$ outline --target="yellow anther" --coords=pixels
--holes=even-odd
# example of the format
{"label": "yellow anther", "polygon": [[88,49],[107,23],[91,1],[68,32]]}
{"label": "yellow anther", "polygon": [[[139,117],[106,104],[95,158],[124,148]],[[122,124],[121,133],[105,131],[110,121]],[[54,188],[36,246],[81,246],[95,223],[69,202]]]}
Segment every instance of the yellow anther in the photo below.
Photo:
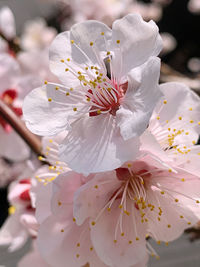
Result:
{"label": "yellow anther", "polygon": [[161,221],[161,219],[162,218],[158,217],[158,221]]}
{"label": "yellow anther", "polygon": [[121,236],[124,236],[124,233],[122,231]]}
{"label": "yellow anther", "polygon": [[179,200],[177,199],[175,199],[175,202],[179,202]]}
{"label": "yellow anther", "polygon": [[200,122],[198,122],[198,125],[200,125]]}
{"label": "yellow anther", "polygon": [[60,62],[64,63],[65,62],[64,59],[61,59]]}
{"label": "yellow anther", "polygon": [[171,174],[172,170],[173,169],[168,169],[168,173],[169,171]]}
{"label": "yellow anther", "polygon": [[68,69],[67,67],[65,70],[66,72],[70,70]]}
{"label": "yellow anther", "polygon": [[183,182],[186,180],[183,178],[180,180]]}
{"label": "yellow anther", "polygon": [[78,254],[76,254],[76,257],[79,258],[81,256]]}
{"label": "yellow anther", "polygon": [[120,204],[119,207],[121,210],[123,206]]}
{"label": "yellow anther", "polygon": [[171,131],[171,128],[168,128],[168,131]]}
{"label": "yellow anther", "polygon": [[85,67],[85,70],[88,70],[88,67]]}
{"label": "yellow anther", "polygon": [[91,224],[93,226],[96,224],[95,221],[92,221]]}
{"label": "yellow anther", "polygon": [[110,51],[109,52],[108,50],[107,55],[110,55]]}
{"label": "yellow anther", "polygon": [[158,239],[157,244],[160,245],[161,243],[160,239],[159,241]]}
{"label": "yellow anther", "polygon": [[70,90],[71,91],[75,90],[71,87]]}
{"label": "yellow anther", "polygon": [[190,120],[190,123],[194,123],[194,121],[192,120]]}
{"label": "yellow anther", "polygon": [[196,141],[194,140],[193,139],[192,144],[196,144]]}
{"label": "yellow anther", "polygon": [[124,209],[124,213],[129,216],[130,214],[130,212],[129,212],[125,210]]}
{"label": "yellow anther", "polygon": [[90,251],[93,251],[93,247],[90,247]]}
{"label": "yellow anther", "polygon": [[94,66],[91,66],[91,69],[94,69]]}
{"label": "yellow anther", "polygon": [[119,44],[120,44],[120,40],[117,40],[116,43]]}
{"label": "yellow anther", "polygon": [[97,114],[101,114],[101,110],[99,110],[101,109],[97,110]]}
{"label": "yellow anther", "polygon": [[128,168],[129,168],[133,165],[130,163],[127,164]]}
{"label": "yellow anther", "polygon": [[163,104],[167,104],[167,100],[165,100],[164,99]]}
{"label": "yellow anther", "polygon": [[98,185],[95,185],[94,188],[97,189],[98,189]]}
{"label": "yellow anther", "polygon": [[185,135],[189,135],[189,132],[186,132]]}
{"label": "yellow anther", "polygon": [[71,40],[71,44],[74,44],[74,40]]}
{"label": "yellow anther", "polygon": [[181,215],[180,214],[180,218],[183,219],[185,217]]}
{"label": "yellow anther", "polygon": [[165,245],[168,246],[170,244],[167,242],[165,242]]}
{"label": "yellow anther", "polygon": [[44,81],[44,84],[48,84],[48,82],[46,81]]}
{"label": "yellow anther", "polygon": [[94,43],[92,42],[90,42],[90,46],[93,46]]}
{"label": "yellow anther", "polygon": [[48,101],[51,102],[52,100],[52,98],[48,98]]}
{"label": "yellow anther", "polygon": [[101,32],[102,37],[104,34],[104,32]]}
{"label": "yellow anther", "polygon": [[171,225],[169,224],[166,226],[169,228],[171,228]]}
{"label": "yellow anther", "polygon": [[77,111],[77,110],[76,106],[74,109],[73,107],[73,111]]}
{"label": "yellow anther", "polygon": [[80,247],[80,243],[77,243],[77,247]]}
{"label": "yellow anther", "polygon": [[38,156],[38,160],[42,161],[46,159],[45,158],[41,156]]}
{"label": "yellow anther", "polygon": [[182,117],[179,117],[179,120],[182,120]]}
{"label": "yellow anther", "polygon": [[59,90],[59,87],[57,86],[56,85],[55,90]]}
{"label": "yellow anther", "polygon": [[58,206],[61,206],[62,204],[59,200],[58,202]]}
{"label": "yellow anther", "polygon": [[117,240],[112,241],[115,243],[117,243]]}
{"label": "yellow anther", "polygon": [[81,72],[80,71],[76,72],[80,75],[81,75]]}
{"label": "yellow anther", "polygon": [[164,191],[159,192],[163,195],[164,195]]}
{"label": "yellow anther", "polygon": [[129,244],[132,244],[132,242],[133,241],[129,240]]}
{"label": "yellow anther", "polygon": [[156,259],[157,260],[161,259],[160,258],[157,254]]}
{"label": "yellow anther", "polygon": [[91,99],[88,97],[86,100],[89,102]]}
{"label": "yellow anther", "polygon": [[199,200],[196,200],[196,203],[199,204],[200,202]]}
{"label": "yellow anther", "polygon": [[110,211],[111,209],[112,208],[107,208],[107,211]]}
{"label": "yellow anther", "polygon": [[189,111],[192,111],[193,110],[191,106],[189,109]]}
{"label": "yellow anther", "polygon": [[106,78],[103,78],[103,82],[107,81],[106,80]]}
{"label": "yellow anther", "polygon": [[73,221],[76,222],[76,220],[73,216]]}
{"label": "yellow anther", "polygon": [[191,222],[186,223],[189,225],[191,225]]}
{"label": "yellow anther", "polygon": [[68,63],[70,60],[70,58],[67,58]]}
{"label": "yellow anther", "polygon": [[160,120],[160,116],[157,116],[157,120]]}
{"label": "yellow anther", "polygon": [[107,61],[109,64],[111,62],[110,58],[108,58]]}
{"label": "yellow anther", "polygon": [[136,237],[136,241],[139,241],[139,237]]}
{"label": "yellow anther", "polygon": [[170,122],[168,121],[170,120],[166,120],[166,123]]}
{"label": "yellow anther", "polygon": [[8,214],[11,215],[15,213],[16,209],[14,206],[10,206],[8,209]]}
{"label": "yellow anther", "polygon": [[64,232],[64,229],[61,229],[61,232]]}
{"label": "yellow anther", "polygon": [[68,92],[66,92],[66,96],[70,95],[70,93]]}

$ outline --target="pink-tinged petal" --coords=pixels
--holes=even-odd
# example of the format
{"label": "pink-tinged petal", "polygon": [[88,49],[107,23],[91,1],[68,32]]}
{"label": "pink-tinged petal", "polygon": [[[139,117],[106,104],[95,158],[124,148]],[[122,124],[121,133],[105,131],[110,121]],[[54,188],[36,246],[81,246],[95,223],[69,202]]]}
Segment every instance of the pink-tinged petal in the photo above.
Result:
{"label": "pink-tinged petal", "polygon": [[[8,159],[16,162],[17,161],[22,161],[26,159],[30,156],[30,150],[29,148],[20,136],[13,130],[10,131],[12,132],[6,133],[1,127],[0,125],[0,137],[1,135],[0,142],[0,155]],[[12,143],[12,146],[9,145]]]}
{"label": "pink-tinged petal", "polygon": [[80,225],[84,222],[86,218],[91,217],[95,217],[105,206],[119,187],[121,183],[116,177],[115,172],[116,171],[109,171],[111,172],[106,172],[102,174],[97,174],[89,181],[83,185],[75,192],[74,199],[74,216],[78,225]]}
{"label": "pink-tinged petal", "polygon": [[95,252],[92,244],[90,238],[90,233],[88,221],[83,224],[82,226],[78,227],[72,219],[64,222],[57,221],[55,217],[49,217],[40,227],[37,243],[42,256],[45,260],[45,261],[53,266],[66,267],[67,262],[68,266],[79,267],[89,262],[90,257],[93,257]]}
{"label": "pink-tinged petal", "polygon": [[[97,64],[95,65],[101,66],[102,63],[99,58],[99,52],[106,49],[106,45],[105,40],[111,39],[111,30],[107,26],[100,22],[94,21],[87,21],[77,24],[72,27],[70,32],[65,32],[58,35],[53,42],[50,48],[50,66],[51,70],[65,85],[74,87],[80,84],[80,82],[77,77],[73,73],[69,72],[65,73],[65,68],[71,68],[76,70],[81,71],[86,64],[92,65]],[[67,63],[60,62],[63,58]],[[104,31],[104,35],[100,34]],[[67,58],[71,60],[67,61]],[[93,43],[93,45],[89,44]]]}
{"label": "pink-tinged petal", "polygon": [[[147,127],[154,108],[158,100],[161,98],[162,94],[159,88],[158,83],[159,78],[160,74],[160,61],[158,58],[152,57],[149,61],[142,66],[132,72],[129,73],[128,78],[128,89],[126,93],[119,109],[117,112],[116,119],[122,135],[125,140],[134,137],[141,135]],[[138,88],[136,88],[135,83],[139,82]]]}
{"label": "pink-tinged petal", "polygon": [[[38,222],[40,225],[51,213],[51,207],[50,203],[52,195],[52,183],[49,183],[45,185],[43,183],[39,182],[37,182],[36,185],[32,185],[30,194],[32,199],[34,200],[34,208],[36,208],[35,215]],[[43,166],[35,173],[35,177],[36,176],[43,173],[48,173],[48,167],[50,166]]]}
{"label": "pink-tinged petal", "polygon": [[[199,121],[199,116],[200,108],[199,99],[198,95],[185,85],[180,83],[170,82],[170,83],[161,84],[160,89],[163,93],[163,97],[167,102],[159,113],[161,123],[162,122],[168,120],[172,120],[173,118],[177,116],[177,122],[178,120],[180,115],[184,120],[185,115],[188,119],[188,125],[190,120],[195,120]],[[160,106],[158,105],[155,110],[156,113],[160,110]],[[193,126],[192,123],[191,126]]]}
{"label": "pink-tinged petal", "polygon": [[[63,97],[63,101],[62,103],[52,100],[54,99],[49,98],[48,85],[35,89],[28,95],[26,97],[24,101],[23,108],[24,119],[28,128],[34,133],[40,135],[54,135],[60,132],[65,130],[69,126],[68,121],[68,111],[69,107],[64,105],[64,101],[68,96]],[[50,90],[53,90],[52,85],[50,85]]]}
{"label": "pink-tinged petal", "polygon": [[6,6],[2,8],[1,7],[0,14],[0,30],[7,39],[9,40],[13,39],[16,35],[15,20],[14,16],[10,8]]}
{"label": "pink-tinged petal", "polygon": [[62,174],[57,177],[55,181],[53,181],[53,195],[51,200],[51,204],[52,212],[56,218],[59,218],[63,220],[67,220],[68,218],[72,216],[72,209],[74,194],[77,189],[82,185],[82,175],[79,174],[71,171]]}
{"label": "pink-tinged petal", "polygon": [[32,267],[36,267],[34,266],[41,267],[51,267],[51,265],[47,264],[41,256],[36,245],[36,243],[34,240],[30,251],[19,261],[18,266],[19,267],[28,267],[26,266]]}
{"label": "pink-tinged petal", "polygon": [[[106,210],[98,219],[94,225],[91,218],[91,239],[97,254],[102,261],[109,266],[123,267],[129,267],[140,262],[146,258],[147,254],[146,250],[145,231],[145,226],[141,225],[139,211],[134,207],[133,203],[129,199],[127,202],[127,210],[131,213],[128,215],[124,214],[123,210],[119,208],[120,200],[117,200],[111,207],[110,211]],[[120,217],[120,212],[123,216],[121,230],[119,224],[116,232],[116,225]],[[138,241],[138,237],[140,237]]]}
{"label": "pink-tinged petal", "polygon": [[[147,61],[149,57],[158,55],[162,48],[162,43],[161,39],[159,35],[158,28],[153,21],[145,22],[139,14],[130,14],[119,20],[117,20],[113,23],[112,32],[112,42],[111,47],[117,49],[120,47],[122,61],[121,72],[121,76],[127,73],[133,68],[143,64]],[[119,73],[119,68],[117,72],[117,67],[114,61],[114,73]],[[118,39],[120,42],[119,44]]]}
{"label": "pink-tinged petal", "polygon": [[100,172],[114,169],[120,166],[128,160],[133,159],[138,155],[139,143],[138,138],[130,139],[128,141],[124,141],[120,134],[119,129],[116,124],[115,118],[111,115],[109,116],[108,114],[104,115],[103,114],[99,116],[89,117],[85,116],[74,123],[72,129],[69,133],[64,141],[60,146],[60,156],[61,160],[67,163],[70,168],[78,172],[86,174],[93,172]]}
{"label": "pink-tinged petal", "polygon": [[193,225],[198,222],[199,218],[199,208],[200,210],[199,202],[200,196],[199,192],[200,182],[199,178],[180,170],[178,174],[170,173],[172,174],[166,173],[155,175],[150,183],[151,187],[146,191],[147,195],[148,203],[154,206],[153,210],[146,213],[147,218],[148,216],[148,229],[153,238],[158,241],[162,241],[166,242],[171,241],[179,237],[183,232],[187,228]]}
{"label": "pink-tinged petal", "polygon": [[35,216],[34,212],[31,212],[27,213],[27,212],[23,214],[20,217],[20,221],[23,227],[25,227],[31,236],[32,237],[36,237],[38,232],[39,225],[35,217]]}

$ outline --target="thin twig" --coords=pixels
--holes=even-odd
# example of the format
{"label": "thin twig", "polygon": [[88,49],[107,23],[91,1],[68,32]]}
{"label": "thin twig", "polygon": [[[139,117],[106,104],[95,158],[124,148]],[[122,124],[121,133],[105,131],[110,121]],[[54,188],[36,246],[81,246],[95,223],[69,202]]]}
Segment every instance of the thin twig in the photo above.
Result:
{"label": "thin twig", "polygon": [[41,155],[42,153],[42,147],[40,139],[29,131],[26,127],[25,125],[17,115],[0,99],[0,116],[12,126],[13,128],[22,138],[28,145],[36,154]]}

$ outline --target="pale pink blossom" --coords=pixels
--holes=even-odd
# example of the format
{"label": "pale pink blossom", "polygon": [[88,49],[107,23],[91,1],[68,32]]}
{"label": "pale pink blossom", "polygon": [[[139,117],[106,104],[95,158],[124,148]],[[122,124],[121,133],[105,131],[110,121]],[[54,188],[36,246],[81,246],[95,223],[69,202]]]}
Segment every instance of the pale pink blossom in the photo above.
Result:
{"label": "pale pink blossom", "polygon": [[[145,240],[146,236],[150,236],[160,244],[160,242],[169,242],[179,237],[185,229],[197,222],[199,217],[199,198],[200,200],[199,188],[200,182],[199,177],[193,175],[179,168],[168,169],[159,160],[154,157],[148,155],[136,161],[129,162],[121,168],[114,171],[94,175],[94,177],[78,189],[75,194],[74,203],[74,216],[77,224],[83,226],[89,218],[91,227],[90,233],[93,246],[101,260],[110,266],[129,266],[143,257],[145,253]],[[62,198],[63,208],[65,207],[65,202]],[[154,253],[152,249],[147,246],[147,249]]]}
{"label": "pale pink blossom", "polygon": [[[17,62],[14,58],[7,54],[3,53],[0,56],[0,98],[14,111],[17,116],[22,117],[22,103],[25,96],[30,91],[41,82],[38,79],[32,75],[23,75]],[[21,138],[4,119],[0,115],[0,155],[4,157],[13,161],[20,161],[28,158],[30,154],[30,150],[23,140]]]}
{"label": "pale pink blossom", "polygon": [[[141,150],[156,151],[159,153],[159,157],[167,159],[166,157],[180,167],[184,168],[188,171],[192,172],[197,175],[199,175],[198,164],[200,157],[200,146],[196,145],[199,138],[200,130],[200,101],[199,96],[183,84],[177,83],[167,83],[160,86],[164,96],[158,104],[155,109],[152,116],[147,130],[141,139],[142,145]],[[161,147],[162,151],[159,150]]]}
{"label": "pale pink blossom", "polygon": [[156,56],[161,51],[161,41],[157,26],[151,20],[148,24],[142,20],[141,16],[132,14],[114,22],[112,31],[105,25],[96,21],[89,21],[74,25],[70,32],[65,32],[58,35],[50,48],[50,66],[53,73],[57,75],[63,85],[51,83],[46,83],[43,87],[33,90],[26,98],[24,102],[24,117],[28,128],[37,135],[54,135],[64,130],[69,130],[67,137],[60,146],[60,154],[61,160],[66,162],[70,168],[85,173],[108,170],[118,167],[128,160],[137,156],[139,144],[139,135],[143,133],[147,126],[154,107],[161,95],[158,85],[160,61]]}
{"label": "pale pink blossom", "polygon": [[37,227],[38,225],[34,215],[35,211],[31,204],[30,191],[31,186],[31,182],[30,177],[26,179],[22,179],[18,181],[11,183],[10,190],[8,197],[11,206],[9,209],[10,216],[7,219],[0,231],[0,246],[8,246],[8,251],[11,252],[21,248],[26,242],[30,234],[33,238],[37,233]]}

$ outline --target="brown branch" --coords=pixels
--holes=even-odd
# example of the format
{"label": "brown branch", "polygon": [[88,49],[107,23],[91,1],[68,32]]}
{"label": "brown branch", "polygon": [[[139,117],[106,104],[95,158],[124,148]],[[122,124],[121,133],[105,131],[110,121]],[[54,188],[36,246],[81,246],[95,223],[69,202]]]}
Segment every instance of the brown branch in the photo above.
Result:
{"label": "brown branch", "polygon": [[42,147],[41,142],[38,137],[33,134],[27,129],[25,125],[17,115],[0,99],[0,116],[12,126],[13,128],[22,138],[28,145],[36,154],[41,155],[42,153]]}

